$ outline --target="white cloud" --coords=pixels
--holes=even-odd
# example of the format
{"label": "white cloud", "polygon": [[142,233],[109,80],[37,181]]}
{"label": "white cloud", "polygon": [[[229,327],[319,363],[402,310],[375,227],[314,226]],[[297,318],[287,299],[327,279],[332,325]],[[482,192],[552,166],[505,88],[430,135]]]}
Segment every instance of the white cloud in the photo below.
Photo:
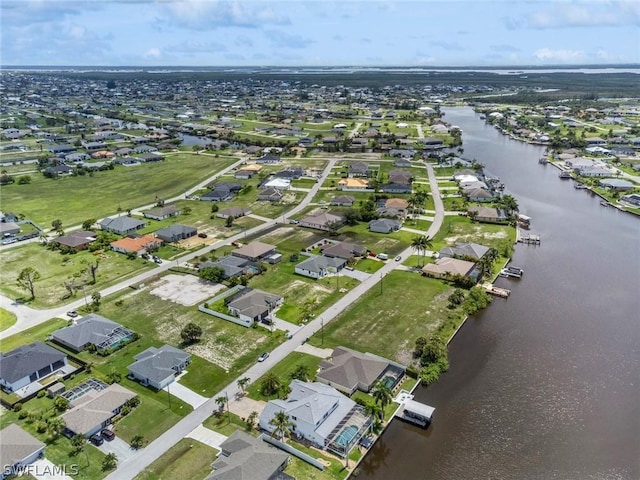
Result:
{"label": "white cloud", "polygon": [[588,58],[584,51],[564,49],[553,50],[548,48],[543,48],[534,52],[533,55],[537,60],[543,61],[549,63],[580,63],[586,61]]}
{"label": "white cloud", "polygon": [[528,15],[526,19],[526,25],[531,28],[542,29],[551,28],[574,27],[612,26],[627,25],[638,25],[640,21],[640,3],[635,1],[625,1],[621,2],[610,2],[602,3],[598,2],[588,3],[570,3],[556,4],[549,10],[538,10]]}
{"label": "white cloud", "polygon": [[161,52],[160,49],[156,48],[151,48],[147,50],[144,55],[147,58],[158,58],[161,56]]}

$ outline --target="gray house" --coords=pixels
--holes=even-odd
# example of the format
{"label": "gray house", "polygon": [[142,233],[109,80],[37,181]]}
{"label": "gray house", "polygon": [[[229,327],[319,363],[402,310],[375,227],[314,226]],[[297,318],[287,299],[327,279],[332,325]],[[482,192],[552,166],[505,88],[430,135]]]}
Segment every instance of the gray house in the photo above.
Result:
{"label": "gray house", "polygon": [[195,236],[197,233],[197,229],[194,227],[177,224],[175,224],[168,227],[159,230],[155,232],[156,237],[166,242],[170,243],[179,241],[188,238]]}
{"label": "gray house", "polygon": [[2,447],[0,450],[0,480],[2,480],[10,475],[19,473],[19,468],[29,465],[44,455],[45,444],[34,437],[16,424],[11,424],[0,431],[0,436]]}
{"label": "gray house", "polygon": [[167,386],[175,380],[175,376],[183,371],[190,363],[190,354],[169,345],[164,345],[159,348],[151,347],[134,356],[135,362],[127,367],[129,371],[129,376],[146,386],[150,386],[159,390]]}
{"label": "gray house", "polygon": [[403,223],[398,220],[386,218],[382,218],[380,219],[372,220],[368,223],[368,227],[371,232],[382,233],[388,233],[396,231],[400,229]]}
{"label": "gray house", "polygon": [[248,326],[267,318],[271,310],[282,304],[283,300],[281,296],[262,291],[249,288],[244,288],[238,292],[225,298],[224,301],[230,312]]}
{"label": "gray house", "polygon": [[322,278],[330,273],[335,273],[341,270],[346,264],[346,260],[338,257],[333,258],[322,256],[312,256],[296,265],[294,270],[296,274],[302,275],[314,279]]}
{"label": "gray house", "polygon": [[199,265],[199,269],[214,267],[223,269],[224,273],[223,277],[225,280],[236,276],[238,276],[249,273],[257,273],[258,269],[252,266],[251,262],[244,258],[229,255],[220,258],[214,262],[207,261]]}
{"label": "gray house", "polygon": [[80,352],[93,345],[99,350],[114,348],[129,341],[133,337],[134,332],[113,321],[99,315],[92,313],[77,320],[76,324],[59,329],[52,334],[52,339],[59,344],[76,352]]}
{"label": "gray house", "polygon": [[330,205],[335,206],[344,206],[351,207],[355,201],[355,197],[348,195],[338,195],[334,197],[333,197],[330,203]]}
{"label": "gray house", "polygon": [[47,377],[54,373],[63,369],[67,366],[67,355],[60,351],[42,342],[33,342],[35,343],[21,346],[7,353],[0,354],[0,386],[5,390],[9,392],[13,392],[32,383]]}
{"label": "gray house", "polygon": [[207,476],[205,480],[286,480],[294,478],[282,472],[289,462],[289,455],[259,439],[237,429],[231,436],[220,445],[221,451],[219,457],[212,463],[213,472]]}
{"label": "gray house", "polygon": [[443,247],[439,252],[439,258],[447,257],[458,258],[466,257],[478,260],[484,257],[491,249],[483,245],[472,243],[457,243],[452,248],[451,246]]}
{"label": "gray house", "polygon": [[143,212],[144,217],[153,219],[157,220],[161,220],[176,216],[180,214],[181,210],[177,207],[173,205],[168,205],[156,208]]}
{"label": "gray house", "polygon": [[146,222],[129,216],[120,216],[113,218],[105,218],[99,223],[102,230],[121,235],[127,235],[133,233],[142,228],[146,225]]}

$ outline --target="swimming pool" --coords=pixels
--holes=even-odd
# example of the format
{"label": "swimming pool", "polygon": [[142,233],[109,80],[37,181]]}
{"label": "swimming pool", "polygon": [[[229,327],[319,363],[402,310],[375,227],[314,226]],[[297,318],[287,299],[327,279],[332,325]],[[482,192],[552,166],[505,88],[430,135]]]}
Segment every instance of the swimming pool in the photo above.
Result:
{"label": "swimming pool", "polygon": [[358,431],[358,427],[355,425],[349,425],[336,437],[335,442],[338,445],[345,447],[351,442],[356,435]]}

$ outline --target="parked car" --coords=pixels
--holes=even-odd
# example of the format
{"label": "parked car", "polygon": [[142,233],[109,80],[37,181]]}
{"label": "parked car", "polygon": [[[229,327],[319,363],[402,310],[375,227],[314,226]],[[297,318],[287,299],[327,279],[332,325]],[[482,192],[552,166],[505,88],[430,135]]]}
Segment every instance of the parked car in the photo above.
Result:
{"label": "parked car", "polygon": [[266,360],[269,356],[269,353],[267,352],[263,352],[258,359],[258,362],[262,362]]}
{"label": "parked car", "polygon": [[199,233],[197,236],[200,238],[207,238],[207,234],[205,233]]}
{"label": "parked car", "polygon": [[78,317],[78,313],[75,311],[69,311],[68,313],[67,311],[67,316],[71,318],[75,318]]}
{"label": "parked car", "polygon": [[115,433],[112,431],[108,429],[104,429],[101,431],[101,435],[105,440],[110,441],[112,441],[115,437]]}
{"label": "parked car", "polygon": [[104,440],[102,436],[98,434],[95,434],[91,436],[89,440],[93,445],[98,446],[102,445],[104,442]]}
{"label": "parked car", "polygon": [[395,257],[395,261],[401,261],[401,259],[402,259],[400,255],[399,255]]}

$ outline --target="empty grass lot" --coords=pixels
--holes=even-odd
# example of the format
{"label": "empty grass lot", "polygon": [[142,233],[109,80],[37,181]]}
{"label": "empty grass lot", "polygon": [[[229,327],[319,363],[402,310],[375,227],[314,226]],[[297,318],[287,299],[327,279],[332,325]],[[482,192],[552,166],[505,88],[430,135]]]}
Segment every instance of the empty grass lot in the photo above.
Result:
{"label": "empty grass lot", "polygon": [[17,320],[16,316],[12,313],[4,309],[0,308],[0,331],[6,330],[15,324]]}
{"label": "empty grass lot", "polygon": [[211,464],[216,458],[217,450],[191,438],[183,438],[150,465],[141,473],[135,477],[135,480],[159,480],[175,478],[179,478],[195,480],[202,480],[211,473]]}
{"label": "empty grass lot", "polygon": [[[379,284],[364,295],[345,312],[336,319],[324,327],[324,347],[344,346],[361,351],[368,351],[405,364],[411,363],[412,359],[411,355],[415,339],[420,336],[427,336],[432,332],[447,318],[447,299],[453,288],[443,282],[434,279],[424,278],[415,273],[403,271],[393,271],[383,279],[382,294]],[[317,332],[310,340],[313,345],[320,346],[321,338]]]}
{"label": "empty grass lot", "polygon": [[0,339],[0,350],[2,353],[6,353],[22,345],[24,345],[38,341],[43,341],[54,331],[68,325],[68,321],[60,318],[55,318],[28,329],[4,339]]}
{"label": "empty grass lot", "polygon": [[118,166],[113,170],[95,172],[93,176],[69,176],[50,180],[39,173],[33,174],[31,183],[26,185],[14,184],[2,187],[3,210],[19,212],[44,227],[49,227],[53,220],[60,219],[64,226],[76,225],[88,218],[100,218],[115,213],[119,207],[125,210],[154,202],[156,197],[169,198],[176,196],[205,179],[235,162],[238,158],[215,158],[211,156],[184,153],[176,155],[168,156],[165,161],[129,167]]}
{"label": "empty grass lot", "polygon": [[[150,269],[156,265],[141,259],[128,260],[125,255],[112,251],[104,251],[97,255],[88,251],[83,251],[73,254],[64,255],[58,251],[49,250],[37,242],[2,251],[2,267],[0,271],[0,292],[11,298],[29,298],[28,292],[16,286],[16,280],[21,270],[27,267],[32,267],[40,273],[41,277],[35,283],[35,290],[36,298],[30,303],[36,307],[49,307],[62,304],[70,299],[64,298],[68,293],[62,282],[67,281],[70,277],[78,275],[78,279],[89,280],[86,262],[93,263],[97,258],[100,262],[97,272],[95,285],[87,285],[85,289],[89,302],[91,293],[100,290],[111,284]],[[76,292],[76,298],[82,298],[83,292]]]}
{"label": "empty grass lot", "polygon": [[[292,379],[291,375],[299,365],[303,365],[307,367],[310,376],[309,380],[314,382],[321,358],[311,355],[294,351],[289,354],[281,361],[268,371],[274,374],[281,380],[283,385],[288,385]],[[274,398],[273,396],[269,397],[264,396],[261,392],[261,388],[262,376],[248,387],[247,393],[250,398],[257,400],[267,401]]]}

